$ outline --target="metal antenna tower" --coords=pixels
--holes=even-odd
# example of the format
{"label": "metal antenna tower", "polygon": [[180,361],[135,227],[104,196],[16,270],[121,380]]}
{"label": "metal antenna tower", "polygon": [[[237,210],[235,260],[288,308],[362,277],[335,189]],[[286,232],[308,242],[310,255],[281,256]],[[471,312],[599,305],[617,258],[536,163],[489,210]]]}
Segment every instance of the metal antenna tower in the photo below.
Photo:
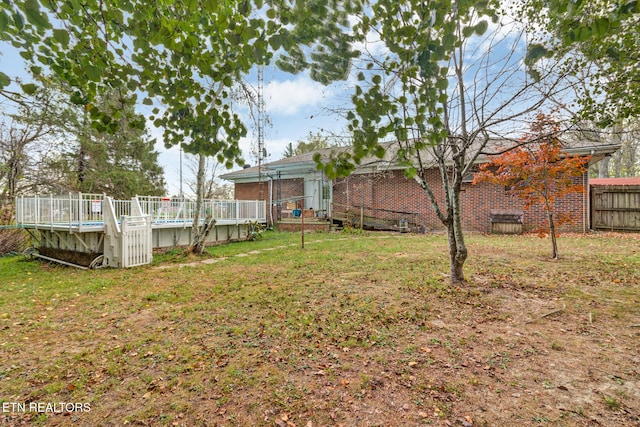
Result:
{"label": "metal antenna tower", "polygon": [[258,68],[258,79],[257,98],[258,110],[257,114],[258,120],[258,154],[257,158],[258,164],[258,189],[259,195],[258,200],[264,200],[262,177],[262,163],[266,155],[266,150],[264,144],[265,111],[264,96],[264,72],[263,67],[261,64]]}

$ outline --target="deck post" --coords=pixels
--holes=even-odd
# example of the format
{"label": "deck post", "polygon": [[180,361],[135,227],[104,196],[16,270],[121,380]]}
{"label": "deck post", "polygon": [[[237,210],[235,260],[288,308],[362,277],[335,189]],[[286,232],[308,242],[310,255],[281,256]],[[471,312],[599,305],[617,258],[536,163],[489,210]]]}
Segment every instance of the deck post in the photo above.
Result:
{"label": "deck post", "polygon": [[80,227],[83,221],[82,202],[82,193],[80,192],[78,192],[78,221],[79,227]]}
{"label": "deck post", "polygon": [[69,229],[71,230],[74,213],[74,209],[72,197],[72,193],[70,191],[68,194],[68,210],[69,208],[68,217],[69,217],[68,221],[69,225]]}

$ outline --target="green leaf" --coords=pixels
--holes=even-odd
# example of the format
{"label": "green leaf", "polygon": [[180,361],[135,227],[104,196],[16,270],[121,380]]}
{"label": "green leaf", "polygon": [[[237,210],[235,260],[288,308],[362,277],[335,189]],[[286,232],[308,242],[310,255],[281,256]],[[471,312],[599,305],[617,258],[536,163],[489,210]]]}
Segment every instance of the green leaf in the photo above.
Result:
{"label": "green leaf", "polygon": [[452,50],[455,46],[456,41],[457,43],[457,38],[454,34],[448,33],[443,37],[443,41],[442,42],[444,48],[448,51]]}
{"label": "green leaf", "polygon": [[608,48],[607,47],[606,52],[608,57],[616,61],[620,59],[620,52],[614,47],[612,46]]}
{"label": "green leaf", "polygon": [[70,39],[69,34],[66,30],[60,29],[54,29],[53,31],[53,35],[54,39],[58,42],[64,47],[68,47]]}
{"label": "green leaf", "polygon": [[610,21],[606,18],[598,18],[595,22],[591,27],[592,33],[599,35],[607,35],[609,32],[610,25]]}
{"label": "green leaf", "polygon": [[84,70],[88,79],[92,81],[99,81],[101,77],[101,71],[99,68],[92,65],[88,65],[84,67]]}
{"label": "green leaf", "polygon": [[24,24],[24,20],[23,16],[19,12],[15,12],[13,15],[13,19],[16,27],[19,31],[20,30],[23,28]]}
{"label": "green leaf", "polygon": [[0,71],[0,89],[10,85],[11,83],[11,79],[4,73]]}
{"label": "green leaf", "polygon": [[142,104],[145,105],[149,105],[147,106],[153,105],[153,100],[147,97],[143,99]]}
{"label": "green leaf", "polygon": [[10,18],[9,17],[5,12],[6,11],[2,10],[0,12],[0,34],[8,31]]}
{"label": "green leaf", "polygon": [[488,27],[488,21],[484,20],[482,20],[477,24],[475,25],[474,30],[475,33],[480,36],[484,34],[487,31]]}
{"label": "green leaf", "polygon": [[28,0],[25,4],[25,14],[27,18],[27,21],[39,29],[47,29],[51,27],[51,25],[48,19],[45,15],[40,12],[40,7],[39,3],[35,0]]}
{"label": "green leaf", "polygon": [[529,46],[525,59],[525,64],[530,64],[534,63],[548,54],[548,50],[543,45],[539,44],[533,44]]}
{"label": "green leaf", "polygon": [[532,68],[528,70],[528,73],[535,82],[536,82],[540,81],[541,77],[540,73],[535,69]]}
{"label": "green leaf", "polygon": [[32,95],[36,92],[37,88],[38,87],[34,84],[32,83],[28,83],[26,84],[22,84],[21,87],[25,94],[26,93],[28,95]]}
{"label": "green leaf", "polygon": [[565,38],[565,42],[572,43],[578,43],[587,41],[591,37],[592,33],[590,27],[580,26],[568,32]]}
{"label": "green leaf", "polygon": [[435,85],[437,89],[444,90],[446,90],[448,86],[448,79],[444,78],[441,78],[437,80]]}

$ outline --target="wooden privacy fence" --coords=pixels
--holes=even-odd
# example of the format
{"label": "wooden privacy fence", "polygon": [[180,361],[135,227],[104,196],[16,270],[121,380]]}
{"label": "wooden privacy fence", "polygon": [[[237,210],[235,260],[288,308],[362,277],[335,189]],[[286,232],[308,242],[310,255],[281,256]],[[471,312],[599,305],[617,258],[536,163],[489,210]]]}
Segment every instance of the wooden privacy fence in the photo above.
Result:
{"label": "wooden privacy fence", "polygon": [[640,231],[640,185],[591,185],[591,202],[592,228],[596,230],[623,231]]}

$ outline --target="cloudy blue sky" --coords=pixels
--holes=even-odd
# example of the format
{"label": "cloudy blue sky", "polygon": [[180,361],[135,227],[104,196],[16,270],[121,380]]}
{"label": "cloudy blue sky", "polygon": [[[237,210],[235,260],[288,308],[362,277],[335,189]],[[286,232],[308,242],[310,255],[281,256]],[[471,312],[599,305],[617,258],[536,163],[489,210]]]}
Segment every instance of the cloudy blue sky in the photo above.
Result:
{"label": "cloudy blue sky", "polygon": [[[281,158],[287,144],[307,139],[310,134],[343,133],[345,126],[339,115],[332,112],[338,106],[344,107],[349,99],[349,83],[341,82],[326,86],[313,81],[305,74],[292,75],[281,72],[272,66],[264,69],[264,93],[266,125],[264,131],[265,147],[268,154],[266,162],[276,160]],[[166,149],[162,137],[162,131],[149,124],[148,130],[156,140],[156,147],[160,154],[160,164],[164,167],[167,184],[168,194],[178,194],[180,186],[180,152],[178,148]],[[15,50],[5,43],[0,42],[0,70],[13,78],[25,75],[24,63]],[[239,106],[238,111],[245,119],[249,134],[241,142],[245,160],[250,164],[256,164],[255,154],[257,141],[257,129],[245,109]],[[187,160],[183,156],[183,177],[185,181],[191,179],[189,168],[184,164]],[[140,105],[140,112],[149,117],[151,108]],[[247,77],[249,84],[257,86],[255,74]]]}
{"label": "cloudy blue sky", "polygon": [[[349,82],[340,82],[325,86],[312,80],[306,74],[290,75],[277,70],[273,65],[264,69],[264,87],[263,94],[265,105],[265,117],[264,138],[267,155],[265,162],[281,159],[286,146],[308,138],[310,134],[344,134],[345,123],[335,110],[347,106],[351,91]],[[170,193],[178,192],[180,161],[179,148],[166,149],[162,143],[161,131],[150,127],[152,134],[158,139],[157,149],[161,152],[160,162],[164,167]],[[245,108],[240,107],[237,111],[243,116],[249,134],[240,142],[244,157],[248,164],[254,165],[258,162],[255,156],[257,141],[257,128]],[[249,83],[255,87],[258,85],[254,75],[248,77]],[[183,176],[186,181],[187,168],[183,166]]]}
{"label": "cloudy blue sky", "polygon": [[[344,105],[348,97],[347,83],[342,82],[327,86],[314,82],[304,74],[295,75],[285,74],[272,67],[266,67],[264,71],[264,93],[266,125],[264,131],[265,147],[269,156],[264,161],[273,161],[281,158],[287,144],[307,139],[310,133],[341,133],[345,127],[339,115],[332,113],[338,103]],[[164,168],[169,194],[179,193],[180,152],[178,148],[166,149],[162,137],[162,131],[149,124],[148,129],[157,142],[156,147],[160,154],[160,163]],[[0,70],[14,78],[25,74],[23,60],[10,46],[3,43],[0,46]],[[247,113],[241,106],[238,112],[244,116],[249,131],[247,137],[240,142],[246,162],[253,165],[257,161],[254,154],[257,141],[257,128]],[[183,165],[183,176],[185,181],[189,179],[189,169]],[[255,75],[247,77],[250,84],[257,85]],[[145,111],[146,107],[140,106],[141,112],[148,116],[151,111]]]}

